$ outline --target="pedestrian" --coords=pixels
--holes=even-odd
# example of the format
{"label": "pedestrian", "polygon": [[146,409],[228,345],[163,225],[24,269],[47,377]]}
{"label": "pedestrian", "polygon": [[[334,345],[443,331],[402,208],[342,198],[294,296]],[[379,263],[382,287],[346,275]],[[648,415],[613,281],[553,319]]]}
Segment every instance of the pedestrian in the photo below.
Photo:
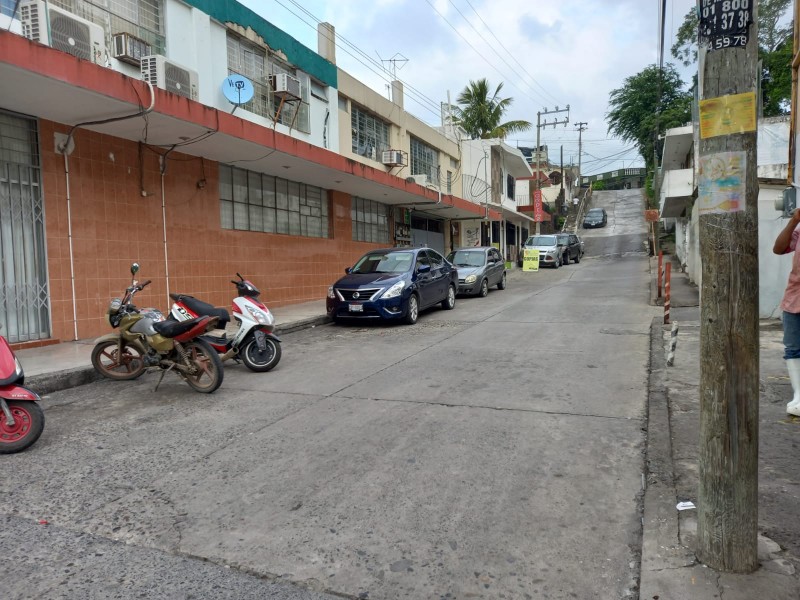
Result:
{"label": "pedestrian", "polygon": [[787,285],[780,307],[782,311],[783,329],[783,340],[785,348],[784,358],[786,362],[793,391],[793,399],[788,403],[786,409],[788,415],[800,416],[800,252],[796,252],[800,233],[800,209],[796,209],[793,213],[787,224],[777,237],[774,244],[773,251],[777,256],[794,252],[792,259],[792,266]]}

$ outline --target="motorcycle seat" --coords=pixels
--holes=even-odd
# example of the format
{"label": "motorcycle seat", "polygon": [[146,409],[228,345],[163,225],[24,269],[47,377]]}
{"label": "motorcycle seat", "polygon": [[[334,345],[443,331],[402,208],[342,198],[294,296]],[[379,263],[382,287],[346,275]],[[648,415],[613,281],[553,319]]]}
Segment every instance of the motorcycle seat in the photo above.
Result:
{"label": "motorcycle seat", "polygon": [[222,308],[218,308],[208,303],[202,301],[190,295],[182,294],[176,294],[170,293],[170,297],[177,302],[183,303],[193,312],[199,315],[215,316],[219,318],[218,326],[224,329],[227,324],[231,319],[226,309]]}
{"label": "motorcycle seat", "polygon": [[195,318],[185,321],[166,320],[152,323],[156,332],[167,338],[174,338],[190,330],[200,321],[202,317]]}

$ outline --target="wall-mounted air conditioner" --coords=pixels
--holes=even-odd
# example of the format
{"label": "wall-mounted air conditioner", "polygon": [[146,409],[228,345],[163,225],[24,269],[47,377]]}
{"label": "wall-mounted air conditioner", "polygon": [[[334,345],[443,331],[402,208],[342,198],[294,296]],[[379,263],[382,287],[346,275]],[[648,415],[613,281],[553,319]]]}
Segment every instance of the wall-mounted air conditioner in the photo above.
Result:
{"label": "wall-mounted air conditioner", "polygon": [[292,99],[301,99],[301,87],[299,79],[283,73],[282,74],[270,75],[269,80],[274,93],[277,96]]}
{"label": "wall-mounted air conditioner", "polygon": [[416,183],[421,186],[425,186],[431,182],[429,176],[424,174],[415,174],[417,175],[412,175],[407,178],[407,181],[411,182],[412,179],[414,183]]}
{"label": "wall-mounted air conditioner", "polygon": [[141,58],[141,78],[155,86],[196,101],[198,97],[198,76],[197,72],[179,65],[160,55],[148,55]]}
{"label": "wall-mounted air conditioner", "polygon": [[114,34],[112,38],[113,57],[119,60],[140,67],[142,58],[151,54],[151,46],[146,42],[126,32]]}
{"label": "wall-mounted air conditioner", "polygon": [[405,157],[403,152],[399,150],[390,150],[386,151],[383,151],[381,161],[384,165],[391,166],[405,166],[406,162]]}
{"label": "wall-mounted air conditioner", "polygon": [[[48,45],[82,59],[98,63],[104,63],[106,54],[105,33],[103,27],[42,0],[24,0],[19,7],[20,20],[22,21],[23,35],[29,39]],[[48,36],[48,15],[49,17],[49,39]]]}

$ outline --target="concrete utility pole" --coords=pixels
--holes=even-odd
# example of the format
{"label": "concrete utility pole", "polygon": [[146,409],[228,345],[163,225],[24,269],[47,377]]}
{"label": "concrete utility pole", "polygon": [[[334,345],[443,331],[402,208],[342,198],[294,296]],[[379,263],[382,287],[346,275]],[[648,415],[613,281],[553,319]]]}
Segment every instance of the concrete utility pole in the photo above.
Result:
{"label": "concrete utility pole", "polygon": [[699,179],[699,231],[702,266],[701,310],[700,446],[699,451],[700,483],[698,497],[698,558],[710,567],[723,572],[747,573],[757,569],[759,362],[758,268],[757,167],[757,92],[759,84],[757,2],[729,2],[721,0],[700,0],[700,51],[699,96],[700,100]]}
{"label": "concrete utility pole", "polygon": [[[541,193],[540,168],[540,158],[541,154],[540,143],[540,132],[541,128],[551,125],[555,128],[556,125],[562,124],[566,127],[569,122],[569,105],[564,109],[559,109],[557,105],[554,110],[550,111],[546,108],[543,111],[537,112],[537,125],[536,160],[537,169],[536,170],[536,188],[535,195],[538,195],[538,202],[542,204]],[[540,116],[544,115],[561,113],[566,111],[567,115],[563,120],[556,119],[551,122],[546,121],[542,124]],[[535,234],[540,234],[541,230],[540,225],[540,221],[536,220]]]}
{"label": "concrete utility pole", "polygon": [[588,123],[586,122],[579,122],[575,124],[577,129],[576,129],[579,133],[579,141],[578,164],[578,187],[580,190],[581,182],[581,166],[582,144],[582,132],[586,130]]}

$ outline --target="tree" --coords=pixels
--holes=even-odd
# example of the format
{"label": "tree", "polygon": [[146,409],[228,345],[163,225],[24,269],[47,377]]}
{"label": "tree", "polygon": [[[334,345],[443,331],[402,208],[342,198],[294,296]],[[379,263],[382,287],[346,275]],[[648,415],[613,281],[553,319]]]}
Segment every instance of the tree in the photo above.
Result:
{"label": "tree", "polygon": [[513,102],[513,98],[499,98],[499,94],[503,86],[501,82],[490,96],[490,83],[484,78],[477,81],[470,81],[456,99],[458,105],[450,107],[454,115],[454,123],[464,128],[467,132],[471,139],[506,138],[509,134],[525,131],[532,126],[530,122],[522,120],[515,120],[502,123],[503,117]]}
{"label": "tree", "polygon": [[[658,134],[664,133],[668,128],[681,126],[691,121],[692,94],[683,90],[683,84],[674,66],[668,63],[663,70],[663,76],[656,64],[649,66],[636,75],[627,78],[621,88],[612,90],[609,101],[610,110],[606,115],[608,126],[608,131],[629,142],[633,142],[647,165],[652,165],[654,157],[654,142]],[[660,99],[658,92],[661,88]]]}
{"label": "tree", "polygon": [[[759,58],[762,62],[761,80],[763,111],[764,116],[774,116],[788,113],[791,95],[791,68],[793,37],[793,24],[782,24],[782,20],[793,0],[760,0],[758,7],[758,26]],[[681,61],[684,66],[689,66],[697,62],[698,53],[697,42],[699,21],[696,8],[692,8],[685,16],[676,36],[676,40],[671,49],[672,56]]]}

